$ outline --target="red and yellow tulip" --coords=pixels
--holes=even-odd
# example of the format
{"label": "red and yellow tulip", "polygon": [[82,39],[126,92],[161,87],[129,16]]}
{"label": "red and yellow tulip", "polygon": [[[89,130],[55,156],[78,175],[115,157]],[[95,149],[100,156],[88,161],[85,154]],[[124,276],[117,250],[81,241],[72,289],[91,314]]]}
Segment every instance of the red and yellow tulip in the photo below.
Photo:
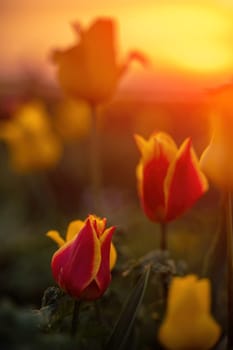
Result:
{"label": "red and yellow tulip", "polygon": [[187,138],[178,149],[173,139],[168,134],[161,132],[156,132],[147,140],[138,135],[134,135],[138,147],[141,153],[141,158],[137,167],[136,175],[137,175],[139,197],[145,213],[150,220],[157,222],[166,222],[175,219],[192,206],[208,189],[208,183],[205,176],[200,170],[199,163],[191,144],[191,139]]}
{"label": "red and yellow tulip", "polygon": [[210,283],[208,279],[200,279],[199,281],[195,275],[189,275],[185,277],[177,277],[173,278],[169,289],[167,309],[165,317],[159,330],[158,337],[160,342],[166,349],[173,350],[189,350],[193,349],[206,350],[212,348],[220,336],[221,331],[220,327],[211,315],[210,310],[211,298]]}
{"label": "red and yellow tulip", "polygon": [[55,241],[60,247],[53,256],[51,264],[53,276],[56,281],[61,288],[73,297],[86,300],[93,300],[101,297],[107,288],[111,280],[111,270],[115,265],[117,254],[114,246],[111,241],[115,228],[113,227],[106,229],[106,219],[101,219],[93,215],[89,215],[85,222],[78,220],[71,222],[68,228],[65,241],[57,231],[50,231],[46,234]]}

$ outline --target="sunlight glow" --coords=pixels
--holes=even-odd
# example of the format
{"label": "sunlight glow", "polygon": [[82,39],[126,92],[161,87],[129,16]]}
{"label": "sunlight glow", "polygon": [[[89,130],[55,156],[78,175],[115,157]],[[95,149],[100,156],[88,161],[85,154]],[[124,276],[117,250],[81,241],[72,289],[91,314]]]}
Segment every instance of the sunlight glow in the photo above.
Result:
{"label": "sunlight glow", "polygon": [[[24,62],[37,62],[42,65],[49,67],[49,54],[54,47],[65,47],[73,42],[74,36],[69,24],[75,21],[79,21],[86,26],[99,16],[107,16],[114,17],[119,23],[119,52],[123,55],[132,49],[140,50],[150,59],[153,65],[157,70],[174,71],[179,74],[183,72],[187,76],[212,77],[228,75],[233,71],[233,6],[228,5],[229,0],[136,0],[132,3],[132,0],[101,0],[102,7],[99,0],[93,0],[92,6],[87,2],[79,0],[67,2],[63,0],[58,1],[59,6],[54,6],[55,0],[51,0],[53,5],[35,0],[33,4],[19,0],[9,0],[18,5],[17,11],[12,11],[11,7],[6,8],[1,24],[3,36],[1,43],[2,54],[0,58],[0,72],[6,72],[11,75],[15,66],[23,66]],[[5,0],[6,7],[9,1]]]}
{"label": "sunlight glow", "polygon": [[[159,60],[168,65],[172,65],[181,69],[204,74],[224,71],[232,67],[233,57],[233,48],[232,44],[233,36],[233,26],[232,13],[228,13],[220,8],[208,5],[203,5],[191,3],[187,4],[168,3],[164,5],[160,4],[150,11],[139,11],[137,20],[141,19],[142,26],[138,29],[132,25],[137,32],[138,45],[149,49],[153,56],[155,62]],[[131,36],[135,35],[132,30]]]}

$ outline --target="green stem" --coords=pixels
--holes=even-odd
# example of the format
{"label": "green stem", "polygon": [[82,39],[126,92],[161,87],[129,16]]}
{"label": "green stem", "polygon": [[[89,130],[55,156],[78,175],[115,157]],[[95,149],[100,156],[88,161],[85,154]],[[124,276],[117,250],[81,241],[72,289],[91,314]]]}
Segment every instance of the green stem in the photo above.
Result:
{"label": "green stem", "polygon": [[74,303],[73,313],[72,317],[71,330],[71,336],[74,337],[76,333],[78,324],[79,316],[80,307],[81,303],[81,300],[75,300]]}
{"label": "green stem", "polygon": [[163,251],[167,250],[167,227],[166,223],[161,223],[160,226],[160,230],[161,234],[160,239],[160,249]]}
{"label": "green stem", "polygon": [[94,104],[91,107],[91,116],[92,120],[91,124],[90,141],[90,180],[92,189],[93,205],[93,212],[97,214],[97,211],[101,211],[101,186],[102,178],[101,169],[100,146],[100,137],[98,127],[97,108]]}
{"label": "green stem", "polygon": [[228,339],[227,348],[228,350],[232,350],[233,348],[233,331],[232,333],[233,327],[233,238],[232,215],[232,202],[231,193],[227,191],[226,198],[225,206],[226,222],[227,246],[227,290],[228,302],[227,327],[227,331]]}

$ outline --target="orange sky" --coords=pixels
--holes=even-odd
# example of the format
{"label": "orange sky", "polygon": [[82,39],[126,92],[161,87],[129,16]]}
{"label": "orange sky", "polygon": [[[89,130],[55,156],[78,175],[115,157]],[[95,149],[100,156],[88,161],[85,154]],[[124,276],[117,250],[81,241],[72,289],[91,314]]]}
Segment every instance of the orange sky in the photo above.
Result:
{"label": "orange sky", "polygon": [[56,47],[64,47],[72,43],[74,37],[68,22],[79,21],[86,25],[97,16],[113,16],[119,21],[119,51],[124,54],[130,48],[140,49],[147,54],[153,63],[155,75],[170,75],[200,82],[201,81],[208,85],[209,82],[230,79],[233,71],[233,0],[205,0],[201,1],[161,0],[51,0],[1,0],[1,22],[0,26],[2,35],[0,62],[0,76],[15,72],[27,62],[31,64],[32,60],[49,68],[48,58],[50,50]]}

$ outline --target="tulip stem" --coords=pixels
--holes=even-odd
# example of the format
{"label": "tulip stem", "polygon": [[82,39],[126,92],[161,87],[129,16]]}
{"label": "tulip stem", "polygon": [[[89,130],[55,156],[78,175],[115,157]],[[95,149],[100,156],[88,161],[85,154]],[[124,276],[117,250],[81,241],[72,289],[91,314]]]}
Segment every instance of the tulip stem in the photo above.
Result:
{"label": "tulip stem", "polygon": [[74,303],[72,319],[71,328],[71,336],[74,337],[76,333],[78,324],[79,316],[80,307],[81,303],[81,300],[75,300]]}
{"label": "tulip stem", "polygon": [[167,250],[167,227],[166,223],[161,223],[160,226],[161,235],[160,238],[160,249],[163,251]]}
{"label": "tulip stem", "polygon": [[[166,252],[167,248],[167,226],[164,222],[160,224],[160,229],[161,233],[160,240],[160,250],[164,253]],[[167,301],[168,288],[167,279],[165,275],[163,274],[161,274],[161,280],[162,290],[164,301],[164,305],[166,305]],[[164,256],[166,255],[164,254],[163,254]]]}
{"label": "tulip stem", "polygon": [[91,105],[91,121],[90,144],[90,180],[92,189],[93,205],[93,212],[96,213],[96,212],[101,210],[100,196],[101,188],[101,170],[100,147],[100,137],[98,127],[97,106],[95,105]]}
{"label": "tulip stem", "polygon": [[226,224],[227,246],[227,282],[228,302],[227,331],[228,341],[227,348],[228,350],[232,350],[233,348],[233,335],[232,331],[233,327],[233,243],[232,210],[232,203],[231,192],[227,192],[226,197],[225,211],[226,215]]}

